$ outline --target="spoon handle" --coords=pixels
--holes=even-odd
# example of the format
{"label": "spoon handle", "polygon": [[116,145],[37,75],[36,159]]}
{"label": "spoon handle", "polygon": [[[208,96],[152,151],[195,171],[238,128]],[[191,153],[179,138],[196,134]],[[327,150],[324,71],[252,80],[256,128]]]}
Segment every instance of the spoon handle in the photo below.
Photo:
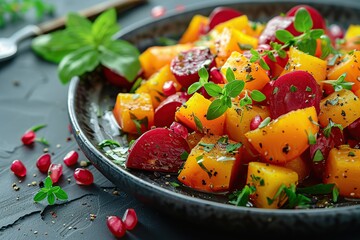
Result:
{"label": "spoon handle", "polygon": [[[111,0],[113,1],[109,1],[103,2],[91,7],[78,12],[81,15],[87,18],[92,19],[100,14],[105,11],[111,8],[115,8],[118,11],[123,11],[140,4],[143,3],[147,2],[147,0]],[[66,17],[64,16],[38,25],[39,31],[37,31],[36,35],[38,35],[45,34],[50,32],[61,28],[65,26],[66,21]]]}

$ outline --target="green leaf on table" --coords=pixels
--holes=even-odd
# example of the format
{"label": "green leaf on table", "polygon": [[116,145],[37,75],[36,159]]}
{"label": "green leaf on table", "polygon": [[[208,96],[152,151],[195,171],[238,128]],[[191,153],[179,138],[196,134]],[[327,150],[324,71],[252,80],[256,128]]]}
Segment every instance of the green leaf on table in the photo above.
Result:
{"label": "green leaf on table", "polygon": [[87,72],[93,71],[99,64],[99,54],[94,48],[89,46],[84,47],[79,49],[65,56],[60,63],[58,68],[58,72],[60,80],[64,84],[68,83],[73,77],[82,75]]}
{"label": "green leaf on table", "polygon": [[55,203],[56,197],[55,199],[55,194],[53,193],[49,193],[47,197],[47,198],[49,205],[53,205]]}
{"label": "green leaf on table", "polygon": [[49,205],[53,205],[55,203],[56,199],[56,198],[60,200],[67,200],[68,198],[68,196],[66,192],[59,186],[54,186],[52,185],[53,183],[50,177],[51,176],[47,176],[44,181],[44,187],[40,188],[40,189],[35,195],[33,199],[35,202],[39,202],[47,198]]}
{"label": "green leaf on table", "polygon": [[104,44],[99,46],[100,53],[100,57],[99,57],[101,64],[111,69],[119,74],[123,76],[130,82],[134,80],[137,75],[140,68],[141,68],[139,58],[140,54],[138,49],[128,42],[123,40],[117,40],[115,41],[109,41]]}
{"label": "green leaf on table", "polygon": [[69,13],[67,16],[66,28],[69,33],[69,34],[73,39],[73,41],[80,41],[84,42],[88,44],[94,44],[93,36],[92,31],[92,22],[88,19],[76,13]]}
{"label": "green leaf on table", "polygon": [[44,181],[44,188],[46,189],[50,189],[51,188],[53,183],[51,178],[49,177],[47,177]]}
{"label": "green leaf on table", "polygon": [[54,192],[54,193],[57,199],[62,200],[66,200],[68,199],[68,195],[67,194],[63,189],[60,189]]}
{"label": "green leaf on table", "polygon": [[36,202],[37,202],[41,201],[47,197],[47,193],[42,191],[40,191],[35,195],[33,200]]}

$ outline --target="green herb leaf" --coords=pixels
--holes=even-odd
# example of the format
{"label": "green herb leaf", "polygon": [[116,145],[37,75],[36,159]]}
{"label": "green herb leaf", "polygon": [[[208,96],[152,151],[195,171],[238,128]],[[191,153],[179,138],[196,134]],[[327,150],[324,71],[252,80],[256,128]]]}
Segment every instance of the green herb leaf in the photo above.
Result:
{"label": "green herb leaf", "polygon": [[85,46],[65,56],[61,61],[59,65],[58,72],[59,77],[62,83],[65,84],[69,82],[73,77],[82,75],[87,72],[93,71],[99,63],[99,56],[97,51],[93,47],[89,46]]}
{"label": "green herb leaf", "polygon": [[318,162],[324,160],[324,157],[320,149],[317,149],[315,152],[314,156],[313,157],[313,162]]}
{"label": "green herb leaf", "polygon": [[336,127],[340,129],[341,130],[343,130],[343,126],[341,124],[337,124],[335,123],[330,119],[328,124],[323,130],[324,136],[327,138],[329,138],[332,130],[332,128]]}
{"label": "green herb leaf", "polygon": [[149,128],[148,123],[148,117],[146,116],[143,118],[142,119],[138,119],[136,115],[130,112],[130,118],[134,123],[136,127],[136,129],[139,135],[140,134],[141,134],[144,126],[145,129],[148,129]]}
{"label": "green herb leaf", "polygon": [[231,197],[236,199],[234,200],[229,201],[230,203],[235,205],[236,206],[245,206],[248,204],[250,197],[250,195],[254,193],[256,191],[255,187],[246,185],[245,186],[242,190],[235,193],[233,194],[235,195]]}
{"label": "green herb leaf", "polygon": [[235,80],[235,75],[233,71],[232,71],[230,67],[228,69],[227,67],[226,74],[226,78],[228,82],[231,82]]}
{"label": "green herb leaf", "polygon": [[259,63],[262,68],[267,71],[271,69],[270,68],[264,60],[263,58],[260,58]]}
{"label": "green herb leaf", "polygon": [[308,136],[308,142],[311,146],[312,145],[316,144],[316,137],[311,131],[307,132],[306,130],[306,132]]}
{"label": "green herb leaf", "polygon": [[94,36],[94,40],[96,44],[100,44],[105,42],[106,41],[111,39],[113,35],[119,31],[120,29],[119,25],[117,23],[116,12],[114,8],[108,10],[103,13],[98,17],[96,19],[92,25],[91,32],[93,33],[90,35]]}
{"label": "green herb leaf", "polygon": [[55,203],[56,199],[55,194],[53,193],[48,193],[47,198],[49,205],[53,205]]}
{"label": "green herb leaf", "polygon": [[293,93],[297,91],[297,87],[293,85],[291,85],[290,88],[290,92],[294,92]]}
{"label": "green herb leaf", "polygon": [[285,43],[289,41],[293,40],[294,36],[288,31],[286,30],[280,29],[275,32],[275,34],[276,38],[282,42]]}
{"label": "green herb leaf", "polygon": [[335,202],[335,204],[338,200],[339,195],[340,195],[338,187],[335,185],[332,192],[333,202]]}
{"label": "green herb leaf", "polygon": [[41,125],[37,125],[32,127],[27,131],[31,131],[36,132],[43,128],[44,128],[48,125],[44,124],[39,124]]}
{"label": "green herb leaf", "polygon": [[227,153],[231,153],[234,152],[234,151],[239,149],[242,145],[242,143],[235,143],[233,144],[228,144],[226,147],[226,151]]}
{"label": "green herb leaf", "polygon": [[44,181],[44,187],[39,190],[38,193],[36,193],[33,199],[36,203],[37,202],[41,201],[47,197],[47,198],[49,205],[53,205],[55,203],[56,199],[56,197],[60,200],[67,200],[68,198],[67,194],[61,187],[52,185],[53,183],[50,177],[51,176],[47,176]]}
{"label": "green herb leaf", "polygon": [[235,80],[237,81],[232,81],[227,83],[224,87],[225,93],[226,91],[226,96],[228,96],[234,98],[238,96],[244,88],[245,84],[245,82],[241,80]]}
{"label": "green herb leaf", "polygon": [[68,198],[68,196],[66,192],[62,189],[58,189],[57,191],[54,191],[54,193],[57,199],[62,200],[67,200]]}
{"label": "green herb leaf", "polygon": [[322,29],[312,29],[311,31],[310,29],[310,34],[311,38],[316,39],[322,38],[320,37],[324,34],[324,30]]}
{"label": "green herb leaf", "polygon": [[250,95],[253,100],[257,102],[261,102],[265,100],[266,98],[266,97],[263,93],[258,90],[253,90]]}
{"label": "green herb leaf", "polygon": [[193,113],[192,114],[192,115],[194,119],[195,124],[197,128],[200,133],[204,133],[202,132],[204,131],[202,123],[198,117]]}
{"label": "green herb leaf", "polygon": [[215,99],[210,105],[207,111],[206,118],[208,120],[212,120],[217,118],[221,116],[221,115],[225,113],[228,108],[229,107],[225,104],[223,102],[221,99]]}
{"label": "green herb leaf", "polygon": [[241,100],[240,98],[240,103],[239,101],[241,107],[243,107],[247,105],[251,105],[252,104],[252,100],[248,95],[246,90],[245,95]]}
{"label": "green herb leaf", "polygon": [[299,32],[305,32],[309,30],[313,27],[313,22],[311,17],[309,13],[305,8],[301,7],[296,11],[295,16],[294,25],[295,29]]}
{"label": "green herb leaf", "polygon": [[345,81],[345,80],[347,73],[343,73],[337,80],[328,80],[322,81],[326,84],[331,84],[335,92],[340,91],[343,89],[351,90],[354,83],[353,82],[349,82]]}
{"label": "green herb leaf", "polygon": [[188,94],[192,94],[198,91],[202,86],[203,85],[199,82],[195,82],[189,86],[187,92]]}
{"label": "green herb leaf", "polygon": [[36,202],[37,202],[41,201],[47,197],[47,193],[42,191],[40,191],[34,196],[33,200]]}
{"label": "green herb leaf", "polygon": [[159,43],[159,45],[166,46],[171,46],[177,44],[178,41],[170,38],[164,37],[160,37],[158,38],[157,39],[157,43]]}
{"label": "green herb leaf", "polygon": [[45,178],[44,183],[44,188],[46,189],[50,189],[51,188],[53,183],[51,178],[49,176]]}
{"label": "green herb leaf", "polygon": [[99,143],[98,144],[99,147],[102,148],[116,146],[114,147],[119,147],[121,146],[120,143],[117,142],[117,141],[109,139],[106,139],[104,140]]}
{"label": "green herb leaf", "polygon": [[271,122],[271,118],[269,117],[265,118],[259,125],[258,128],[260,129],[266,126]]}
{"label": "green herb leaf", "polygon": [[180,184],[176,182],[170,182],[170,184],[172,187],[176,187],[175,188],[180,186]]}
{"label": "green herb leaf", "polygon": [[303,52],[314,56],[316,51],[317,45],[317,43],[315,39],[300,39],[296,44],[299,50]]}
{"label": "green herb leaf", "polygon": [[94,46],[94,42],[92,32],[92,24],[90,20],[76,13],[69,13],[67,16],[66,27],[67,31],[68,31],[70,36],[72,37],[74,41],[79,41],[84,43],[89,46]]}
{"label": "green herb leaf", "polygon": [[208,83],[209,74],[206,68],[204,67],[203,67],[199,69],[198,74],[200,78],[199,81],[202,84],[200,85],[204,85],[207,81]]}
{"label": "green herb leaf", "polygon": [[180,155],[180,159],[184,161],[187,160],[187,159],[189,155],[190,154],[186,151],[185,151]]}
{"label": "green herb leaf", "polygon": [[208,175],[210,179],[212,177],[212,173],[205,167],[203,163],[204,159],[203,160],[203,155],[201,155],[197,157],[196,158],[197,163]]}
{"label": "green herb leaf", "polygon": [[119,74],[123,76],[130,82],[134,81],[141,67],[140,64],[139,57],[140,53],[139,53],[138,49],[131,44],[125,41],[121,40],[114,41],[109,41],[99,46],[100,55],[99,57],[101,64],[109,68]]}
{"label": "green herb leaf", "polygon": [[251,49],[250,52],[252,55],[250,59],[251,64],[252,63],[256,62],[261,59],[261,57],[259,53],[259,52],[254,49]]}
{"label": "green herb leaf", "polygon": [[39,137],[41,138],[36,138],[35,141],[38,142],[39,142],[47,146],[49,146],[50,145],[48,141],[46,141],[48,140],[43,137]]}
{"label": "green herb leaf", "polygon": [[333,189],[335,186],[335,184],[318,184],[307,187],[299,188],[297,189],[297,193],[308,194],[314,195],[319,194],[328,194],[332,193]]}
{"label": "green herb leaf", "polygon": [[204,86],[205,89],[208,94],[213,97],[219,97],[222,93],[223,89],[218,85],[212,82],[207,82],[209,83],[205,83]]}
{"label": "green herb leaf", "polygon": [[198,145],[204,148],[202,149],[207,152],[210,152],[215,146],[215,144],[209,144],[201,142],[199,142]]}

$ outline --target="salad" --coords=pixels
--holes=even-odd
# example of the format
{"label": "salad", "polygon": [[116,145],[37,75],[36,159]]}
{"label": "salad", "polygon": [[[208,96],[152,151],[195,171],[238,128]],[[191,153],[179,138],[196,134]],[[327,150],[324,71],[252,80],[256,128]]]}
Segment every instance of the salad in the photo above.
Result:
{"label": "salad", "polygon": [[171,45],[151,46],[139,55],[141,69],[135,81],[130,83],[109,68],[104,69],[105,75],[111,82],[128,88],[128,92],[119,92],[112,112],[122,132],[132,137],[125,167],[132,170],[161,172],[176,175],[177,185],[212,194],[227,194],[230,205],[264,208],[308,208],[312,206],[332,207],[337,202],[360,198],[360,25],[349,25],[345,31],[338,25],[328,26],[325,20],[317,10],[307,5],[298,5],[264,23],[257,22],[238,10],[222,7],[215,8],[209,16],[195,15],[178,41],[169,40]]}

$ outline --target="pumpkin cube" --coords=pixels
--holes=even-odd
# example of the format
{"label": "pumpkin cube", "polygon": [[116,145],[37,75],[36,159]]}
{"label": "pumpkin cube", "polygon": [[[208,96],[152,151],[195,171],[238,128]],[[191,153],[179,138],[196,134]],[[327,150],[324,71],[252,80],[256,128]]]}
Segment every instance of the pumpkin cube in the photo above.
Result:
{"label": "pumpkin cube", "polygon": [[326,161],[325,175],[324,180],[325,183],[335,183],[339,190],[340,195],[345,197],[356,198],[360,198],[360,149],[353,149],[346,145],[342,145],[338,148],[333,148],[330,152],[328,157]]}
{"label": "pumpkin cube", "polygon": [[151,100],[151,96],[146,93],[135,94],[127,93],[119,93],[117,96],[116,102],[113,110],[113,114],[122,131],[127,133],[131,133],[138,134],[146,131],[150,129],[150,127],[154,125],[154,111]]}
{"label": "pumpkin cube", "polygon": [[185,104],[184,104],[176,111],[175,115],[175,119],[193,130],[205,133],[220,135],[223,135],[224,130],[225,114],[215,119],[211,120],[207,120],[206,117],[207,111],[211,103],[211,101],[198,93],[194,93],[188,100]]}
{"label": "pumpkin cube", "polygon": [[204,16],[200,15],[195,15],[190,22],[187,29],[186,30],[183,34],[179,41],[180,44],[189,43],[195,42],[195,41],[199,40],[199,39],[201,35],[201,30],[206,28],[208,24],[208,18]]}
{"label": "pumpkin cube", "polygon": [[[247,183],[250,186],[254,186],[256,189],[252,199],[252,201],[256,207],[273,209],[280,208],[285,202],[286,198],[282,199],[278,198],[277,199],[273,199],[280,187],[283,184],[288,187],[292,184],[297,185],[298,181],[298,176],[296,172],[286,168],[266,163],[256,162],[250,162],[248,166]],[[272,199],[272,203],[268,202],[268,199]]]}
{"label": "pumpkin cube", "polygon": [[356,119],[360,117],[360,100],[353,92],[349,90],[344,89],[342,90],[331,94],[325,98],[321,100],[320,105],[319,122],[322,127],[326,127],[329,123],[330,119],[333,123],[341,124],[343,128],[344,128],[353,123]]}
{"label": "pumpkin cube", "polygon": [[310,107],[289,112],[272,121],[266,126],[245,133],[245,135],[254,148],[258,151],[265,160],[271,163],[278,164],[284,164],[300,156],[309,146],[309,141],[310,137],[314,138],[319,130],[319,126],[315,123],[318,121],[315,107]]}
{"label": "pumpkin cube", "polygon": [[191,151],[177,179],[185,185],[198,190],[209,192],[224,192],[228,191],[232,182],[232,177],[234,177],[234,182],[238,175],[238,168],[236,162],[240,160],[239,148],[241,148],[241,144],[227,139],[227,136],[209,135],[205,135]]}

